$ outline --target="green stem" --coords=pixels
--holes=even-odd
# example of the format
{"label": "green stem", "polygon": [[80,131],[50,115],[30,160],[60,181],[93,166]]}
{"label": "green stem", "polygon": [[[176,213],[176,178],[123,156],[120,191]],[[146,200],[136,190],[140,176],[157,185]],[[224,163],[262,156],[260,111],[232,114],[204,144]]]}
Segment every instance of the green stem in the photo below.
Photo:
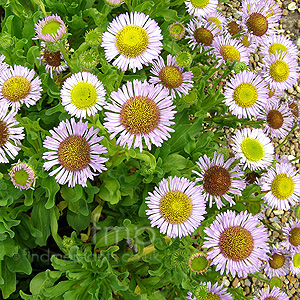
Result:
{"label": "green stem", "polygon": [[172,38],[171,51],[172,57],[174,55],[173,50],[174,52],[174,46],[175,40],[176,39]]}
{"label": "green stem", "polygon": [[263,278],[255,274],[250,274],[247,276],[251,276],[257,278],[257,279],[265,281],[268,285],[269,284],[269,280]]}
{"label": "green stem", "polygon": [[277,229],[271,225],[266,222],[265,220],[261,220],[261,222],[271,229],[278,232],[278,233],[282,234],[283,231],[278,229]]}
{"label": "green stem", "polygon": [[58,211],[57,207],[55,206],[51,209],[50,210],[50,227],[52,236],[54,240],[60,249],[65,253],[62,248],[62,239],[58,234],[58,227],[57,218],[56,214],[55,209]]}
{"label": "green stem", "polygon": [[66,52],[64,42],[60,42],[59,44],[59,48],[63,56],[66,61],[68,66],[69,66],[70,70],[72,69],[71,62],[71,61],[67,53]]}
{"label": "green stem", "polygon": [[115,213],[111,211],[104,209],[102,209],[102,212],[109,215],[116,217],[120,217],[121,215],[117,213]]}
{"label": "green stem", "polygon": [[300,156],[297,157],[289,161],[292,162],[300,159]]}
{"label": "green stem", "polygon": [[131,4],[131,0],[125,0],[125,2],[130,12],[131,11],[132,13],[133,9]]}
{"label": "green stem", "polygon": [[120,86],[122,82],[124,75],[125,72],[123,71],[121,71],[120,77],[118,83],[118,84],[116,88],[118,89]]}
{"label": "green stem", "polygon": [[297,128],[298,124],[295,124],[289,133],[286,137],[283,142],[276,146],[275,149],[279,148],[283,145],[284,145],[288,138],[296,128]]}

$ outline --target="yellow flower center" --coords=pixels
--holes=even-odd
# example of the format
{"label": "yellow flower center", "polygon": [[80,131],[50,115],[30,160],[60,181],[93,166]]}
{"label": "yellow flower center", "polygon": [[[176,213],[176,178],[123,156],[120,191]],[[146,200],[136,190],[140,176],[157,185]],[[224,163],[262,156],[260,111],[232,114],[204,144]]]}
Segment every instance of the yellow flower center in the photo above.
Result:
{"label": "yellow flower center", "polygon": [[48,34],[53,35],[51,34],[56,34],[61,25],[61,23],[55,20],[53,20],[48,22],[42,27],[43,28],[41,30],[42,34],[46,35]]}
{"label": "yellow flower center", "polygon": [[263,146],[260,142],[255,139],[251,138],[246,138],[241,144],[241,148],[243,153],[248,160],[251,161],[255,162],[261,160],[263,157],[265,152]]}
{"label": "yellow flower center", "polygon": [[239,53],[238,49],[231,45],[224,45],[220,47],[220,52],[222,56],[225,61],[230,60],[231,62],[235,61],[237,61],[239,62],[241,57],[240,52]]}
{"label": "yellow flower center", "polygon": [[221,252],[225,257],[235,261],[239,261],[244,260],[251,254],[254,247],[254,241],[250,231],[240,226],[236,226],[225,229],[220,236],[219,247]]}
{"label": "yellow flower center", "polygon": [[135,97],[131,98],[123,104],[122,109],[120,115],[121,124],[123,124],[128,131],[133,134],[146,134],[152,132],[156,127],[159,121],[160,113],[159,109],[154,101],[146,97]]}
{"label": "yellow flower center", "polygon": [[277,43],[273,43],[269,48],[269,52],[271,55],[271,53],[275,54],[281,52],[288,51],[288,50],[283,44]]}
{"label": "yellow flower center", "polygon": [[247,83],[243,83],[241,84],[235,88],[233,95],[233,98],[237,105],[238,105],[244,108],[251,107],[257,100],[258,93],[256,88],[253,84]]}
{"label": "yellow flower center", "polygon": [[71,91],[71,103],[75,105],[78,109],[85,109],[89,108],[95,104],[97,100],[97,95],[95,87],[91,84],[86,82],[80,82],[73,86],[73,87]]}
{"label": "yellow flower center", "polygon": [[271,64],[270,69],[270,74],[273,80],[277,82],[282,82],[286,80],[289,77],[290,69],[288,65],[285,61],[281,60],[277,60],[275,63]]}
{"label": "yellow flower center", "polygon": [[259,13],[252,13],[246,23],[247,26],[249,31],[251,31],[254,35],[258,36],[262,36],[263,35],[267,32],[268,28],[268,21],[266,17]]}
{"label": "yellow flower center", "polygon": [[198,9],[200,9],[205,7],[209,4],[209,0],[191,0],[191,2],[192,6]]}
{"label": "yellow flower center", "polygon": [[170,89],[176,88],[180,86],[182,84],[183,80],[182,72],[180,71],[178,67],[170,66],[164,66],[159,73],[159,78],[164,86]]}
{"label": "yellow flower center", "polygon": [[27,96],[28,96],[31,90],[31,83],[25,77],[21,76],[13,76],[5,81],[2,88],[2,93],[4,97],[5,98],[10,101],[15,102],[25,98]]}
{"label": "yellow flower center", "polygon": [[85,169],[88,165],[90,161],[90,147],[88,143],[84,138],[80,136],[72,135],[64,140],[60,145],[58,151],[58,159],[61,165],[66,169],[70,171],[77,171]]}
{"label": "yellow flower center", "polygon": [[141,26],[135,25],[128,25],[120,29],[116,36],[115,42],[116,46],[120,53],[127,57],[137,57],[144,53],[149,43],[149,38],[147,33],[145,29],[144,30]]}
{"label": "yellow flower center", "polygon": [[296,268],[300,267],[300,253],[295,253],[293,259],[292,259],[294,267]]}
{"label": "yellow flower center", "polygon": [[190,217],[192,213],[193,209],[192,202],[191,198],[184,193],[180,191],[174,190],[176,191],[170,191],[165,194],[161,199],[160,204],[160,212],[167,222],[173,224],[180,224],[186,222]]}
{"label": "yellow flower center", "polygon": [[270,127],[276,129],[278,129],[282,127],[284,120],[282,113],[277,110],[270,110],[267,116],[267,121]]}
{"label": "yellow flower center", "polygon": [[0,148],[7,142],[9,135],[7,124],[4,121],[0,120]]}
{"label": "yellow flower center", "polygon": [[218,196],[224,195],[229,189],[231,185],[231,179],[230,174],[227,169],[224,168],[219,166],[211,166],[205,173],[203,177],[203,187],[205,191],[211,195]]}
{"label": "yellow flower center", "polygon": [[249,47],[250,46],[250,42],[247,35],[244,35],[241,41],[242,43],[245,47]]}
{"label": "yellow flower center", "polygon": [[283,200],[287,199],[293,194],[295,186],[295,183],[292,177],[285,174],[278,174],[274,179],[271,185],[271,189],[274,196],[279,199]]}
{"label": "yellow flower center", "polygon": [[201,27],[195,30],[193,34],[195,39],[197,43],[202,44],[206,46],[208,46],[212,44],[214,36],[213,35],[211,31],[205,28]]}
{"label": "yellow flower center", "polygon": [[222,25],[220,20],[218,18],[214,17],[209,17],[207,20],[208,22],[213,23],[219,28],[222,29]]}
{"label": "yellow flower center", "polygon": [[298,227],[294,228],[290,231],[289,243],[290,242],[293,246],[297,246],[296,247],[300,245],[300,228],[296,228]]}
{"label": "yellow flower center", "polygon": [[283,266],[285,262],[285,258],[283,254],[280,254],[276,253],[272,255],[269,261],[269,263],[270,267],[274,269],[278,269],[282,267],[283,267]]}
{"label": "yellow flower center", "polygon": [[206,300],[221,300],[220,296],[216,294],[213,294],[209,292],[204,298],[201,299]]}
{"label": "yellow flower center", "polygon": [[271,296],[269,297],[263,299],[265,300],[280,300],[280,299],[276,297]]}

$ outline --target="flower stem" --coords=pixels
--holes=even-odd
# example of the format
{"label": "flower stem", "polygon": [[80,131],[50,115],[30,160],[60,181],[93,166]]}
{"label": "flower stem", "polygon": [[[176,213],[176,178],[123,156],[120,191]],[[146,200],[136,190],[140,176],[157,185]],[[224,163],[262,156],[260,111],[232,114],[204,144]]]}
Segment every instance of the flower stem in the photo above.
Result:
{"label": "flower stem", "polygon": [[295,124],[289,133],[286,137],[283,142],[276,146],[275,149],[279,148],[283,145],[284,145],[288,138],[296,128],[298,125],[297,123],[296,126]]}

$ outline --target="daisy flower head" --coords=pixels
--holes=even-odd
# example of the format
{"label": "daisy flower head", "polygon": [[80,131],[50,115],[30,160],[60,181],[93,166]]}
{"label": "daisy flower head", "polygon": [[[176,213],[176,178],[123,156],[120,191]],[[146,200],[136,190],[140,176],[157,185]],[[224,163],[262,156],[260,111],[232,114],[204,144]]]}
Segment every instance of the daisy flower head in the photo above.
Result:
{"label": "daisy flower head", "polygon": [[8,108],[3,108],[5,109],[0,110],[0,163],[10,163],[6,156],[8,156],[13,160],[18,153],[21,148],[16,145],[21,145],[21,141],[23,140],[25,136],[23,133],[23,127],[18,127],[19,123],[15,119],[16,111],[12,110],[8,112]]}
{"label": "daisy flower head", "polygon": [[149,80],[150,83],[157,84],[161,85],[166,91],[171,94],[172,99],[176,98],[176,92],[179,97],[183,95],[188,95],[189,91],[193,86],[192,76],[193,76],[192,71],[183,72],[183,68],[179,67],[176,61],[176,57],[169,54],[167,57],[167,63],[165,64],[164,60],[161,56],[156,60],[153,63],[152,69],[149,71],[156,77],[151,76]]}
{"label": "daisy flower head", "polygon": [[105,163],[108,159],[101,156],[101,154],[106,153],[108,149],[99,143],[104,138],[97,136],[99,129],[88,128],[88,122],[83,123],[81,119],[77,124],[73,117],[71,120],[61,121],[58,126],[49,131],[52,136],[47,136],[43,143],[43,147],[49,149],[50,151],[44,152],[43,157],[46,161],[43,166],[46,171],[48,171],[53,167],[58,166],[49,173],[49,176],[55,176],[56,181],[60,184],[63,185],[67,183],[69,187],[74,187],[77,183],[85,187],[88,178],[93,180],[93,178],[104,170],[106,170]]}
{"label": "daisy flower head", "polygon": [[288,250],[296,252],[300,252],[300,220],[295,220],[297,221],[292,221],[282,228],[283,232],[283,238],[286,240],[282,242],[282,246],[286,248]]}
{"label": "daisy flower head", "polygon": [[145,81],[133,80],[133,82],[128,82],[121,87],[118,91],[113,91],[110,97],[113,104],[107,104],[105,108],[107,110],[105,120],[104,126],[111,135],[111,139],[120,134],[116,142],[121,146],[127,145],[129,149],[139,147],[142,153],[143,148],[143,139],[148,149],[151,149],[151,142],[158,147],[161,147],[163,140],[170,138],[170,132],[175,132],[170,126],[174,124],[173,119],[176,112],[172,109],[176,108],[169,94],[169,91],[165,89],[160,85],[155,86]]}
{"label": "daisy flower head", "polygon": [[194,182],[202,182],[203,192],[206,201],[209,201],[209,207],[213,207],[212,206],[214,200],[218,209],[225,205],[222,200],[229,202],[230,206],[235,205],[234,196],[232,195],[242,195],[241,191],[246,187],[246,184],[242,178],[244,176],[244,172],[241,171],[238,165],[233,165],[236,159],[235,157],[231,158],[226,161],[224,159],[224,154],[214,152],[213,158],[211,159],[205,155],[199,158],[199,162],[196,162],[200,169],[201,172],[193,171],[198,177]]}
{"label": "daisy flower head", "polygon": [[230,35],[220,35],[215,37],[212,43],[213,50],[212,51],[213,53],[219,61],[219,66],[221,63],[225,63],[229,60],[232,64],[235,61],[239,62],[243,62],[247,64],[248,66],[249,62],[249,54],[247,48],[237,40],[231,38]]}
{"label": "daisy flower head", "polygon": [[8,173],[14,186],[18,189],[22,191],[22,190],[26,190],[30,189],[34,190],[35,182],[37,178],[33,169],[30,165],[24,162],[19,161],[15,164],[14,164],[10,172]]}
{"label": "daisy flower head", "polygon": [[212,44],[215,37],[219,32],[220,31],[218,27],[214,24],[205,20],[204,18],[198,19],[199,18],[195,18],[190,21],[190,22],[187,27],[187,34],[186,39],[189,39],[188,43],[190,47],[194,50],[196,48],[200,47],[200,51],[206,51],[212,48]]}
{"label": "daisy flower head", "polygon": [[241,24],[253,37],[257,42],[261,42],[266,36],[276,33],[276,28],[278,20],[278,11],[274,10],[273,12],[270,12],[270,5],[273,0],[269,0],[265,1],[260,1],[262,2],[257,1],[253,2],[254,1],[246,1],[247,5],[243,5],[241,13],[240,12],[242,19]]}
{"label": "daisy flower head", "polygon": [[176,22],[172,24],[171,24],[169,28],[170,35],[175,39],[178,40],[182,39],[186,31],[186,30],[185,26],[181,23],[180,22]]}
{"label": "daisy flower head", "polygon": [[290,268],[291,274],[296,275],[300,274],[300,252],[298,251],[291,251],[291,253]]}
{"label": "daisy flower head", "polygon": [[224,285],[222,283],[219,287],[218,283],[215,283],[213,286],[211,282],[200,282],[199,284],[200,290],[204,290],[200,287],[205,287],[204,292],[206,292],[205,296],[201,298],[199,297],[198,299],[198,291],[197,287],[193,293],[189,292],[188,293],[188,297],[187,295],[186,299],[191,300],[203,299],[204,300],[233,300],[233,298],[231,294],[227,292],[227,288],[222,286]]}
{"label": "daisy flower head", "polygon": [[105,0],[105,1],[108,5],[113,7],[117,7],[124,3],[124,0]]}
{"label": "daisy flower head", "polygon": [[274,34],[275,35],[268,36],[264,39],[261,42],[260,48],[260,52],[262,56],[269,56],[272,52],[273,54],[280,53],[288,53],[292,56],[291,57],[297,60],[299,54],[299,50],[298,50],[296,45],[294,45],[292,41],[284,35]]}
{"label": "daisy flower head", "polygon": [[207,22],[211,23],[210,24],[214,25],[218,28],[219,32],[219,33],[223,32],[223,31],[225,27],[226,22],[226,18],[223,14],[216,10],[216,11],[206,14],[203,16]]}
{"label": "daisy flower head", "polygon": [[48,16],[39,21],[35,26],[36,36],[37,39],[40,39],[46,42],[55,43],[60,40],[64,37],[67,31],[66,25],[65,24],[61,18],[61,17],[56,14],[54,15]]}
{"label": "daisy flower head", "polygon": [[262,267],[264,270],[265,275],[270,278],[274,277],[278,277],[287,275],[289,272],[290,259],[289,256],[289,251],[280,247],[277,245],[271,249],[269,256],[269,260],[264,263]]}
{"label": "daisy flower head", "polygon": [[269,167],[272,163],[274,158],[274,147],[269,137],[266,136],[261,129],[245,128],[241,130],[238,130],[233,138],[232,137],[233,143],[232,148],[237,157],[241,159],[240,163],[243,165],[243,169],[249,168],[251,170],[262,170]]}
{"label": "daisy flower head", "polygon": [[289,53],[277,53],[275,54],[271,53],[270,55],[265,57],[264,60],[265,64],[264,65],[264,69],[262,70],[262,74],[267,83],[269,84],[271,89],[273,89],[281,91],[292,88],[295,83],[296,85],[299,74],[299,70],[297,62]]}
{"label": "daisy flower head", "polygon": [[[53,74],[56,76],[62,72],[68,69],[68,66],[61,52],[62,51],[51,51],[47,48],[46,44],[42,41],[41,44],[42,48],[40,52],[40,57],[37,57],[38,60],[44,64],[46,72],[50,73],[50,77],[53,78]],[[66,48],[68,48],[68,44],[66,41]]]}
{"label": "daisy flower head", "polygon": [[80,72],[71,75],[71,77],[67,78],[62,87],[61,92],[62,105],[69,114],[78,118],[85,118],[88,116],[94,116],[97,112],[102,110],[102,106],[106,103],[105,98],[106,92],[102,83],[96,76],[88,72]]}
{"label": "daisy flower head", "polygon": [[267,85],[261,76],[250,71],[243,71],[236,74],[227,83],[224,94],[225,99],[223,101],[229,108],[232,113],[240,118],[247,118],[256,117],[264,108],[268,100],[268,96],[269,92]]}
{"label": "daisy flower head", "polygon": [[186,8],[188,13],[193,16],[201,17],[213,12],[216,11],[217,6],[218,4],[218,0],[188,0],[186,1],[185,2]]}
{"label": "daisy flower head", "polygon": [[172,238],[186,236],[194,232],[204,219],[203,215],[206,213],[205,206],[205,201],[202,195],[201,187],[195,185],[195,183],[183,177],[170,177],[168,179],[164,179],[158,183],[158,187],[156,186],[153,192],[149,192],[148,196],[145,200],[149,210],[145,210],[151,222],[152,227],[157,226],[160,230],[160,232]]}
{"label": "daisy flower head", "polygon": [[262,198],[267,204],[273,208],[281,210],[289,210],[290,206],[294,206],[299,201],[300,193],[300,176],[297,172],[294,166],[290,163],[283,162],[279,162],[274,167],[270,167],[267,173],[264,173],[262,177],[260,182],[262,191],[269,191]]}
{"label": "daisy flower head", "polygon": [[7,69],[0,73],[0,104],[2,107],[2,109],[11,107],[12,109],[17,110],[24,104],[28,107],[35,104],[41,97],[41,93],[42,89],[41,85],[42,83],[39,77],[34,78],[35,74],[34,70],[30,70],[26,67],[16,65]]}
{"label": "daisy flower head", "polygon": [[143,68],[143,65],[147,65],[157,58],[162,49],[162,41],[163,37],[161,33],[161,30],[156,21],[155,21],[148,16],[141,12],[131,12],[130,15],[127,13],[121,14],[114,19],[109,25],[106,32],[103,33],[101,46],[104,48],[106,58],[109,62],[115,58],[113,64],[124,71],[131,68],[134,72]]}
{"label": "daisy flower head", "polygon": [[263,225],[259,225],[260,222],[258,218],[246,212],[241,212],[236,215],[236,211],[229,211],[216,215],[216,220],[208,227],[203,231],[207,234],[204,238],[203,248],[212,249],[208,251],[208,259],[212,259],[211,265],[216,265],[216,271],[220,271],[222,275],[226,271],[227,276],[230,272],[232,276],[245,277],[250,273],[254,273],[260,269],[262,263],[261,259],[268,259],[266,252],[268,252],[268,231]]}
{"label": "daisy flower head", "polygon": [[268,287],[262,290],[258,293],[256,297],[253,298],[253,300],[289,300],[290,298],[283,292],[277,287],[273,287],[271,291],[269,285]]}
{"label": "daisy flower head", "polygon": [[260,114],[258,118],[266,121],[266,126],[263,128],[264,132],[272,138],[276,137],[279,138],[285,138],[293,127],[294,117],[290,109],[289,109],[288,105],[281,103],[277,101],[269,101],[266,105],[264,109]]}

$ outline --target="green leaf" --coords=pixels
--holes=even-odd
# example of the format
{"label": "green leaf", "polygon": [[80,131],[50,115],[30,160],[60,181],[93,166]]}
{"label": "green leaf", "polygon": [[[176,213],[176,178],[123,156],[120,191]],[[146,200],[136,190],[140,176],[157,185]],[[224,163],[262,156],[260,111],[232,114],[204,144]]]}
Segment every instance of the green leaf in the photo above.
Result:
{"label": "green leaf", "polygon": [[15,272],[11,272],[7,267],[4,261],[0,261],[0,280],[3,281],[3,284],[0,284],[0,286],[2,293],[4,299],[7,299],[16,289],[16,274]]}
{"label": "green leaf", "polygon": [[45,205],[46,208],[48,209],[52,208],[55,204],[55,198],[56,194],[59,190],[60,189],[60,185],[56,182],[55,178],[53,177],[48,176],[48,177],[42,179],[42,186],[47,190],[47,194],[48,199]]}

